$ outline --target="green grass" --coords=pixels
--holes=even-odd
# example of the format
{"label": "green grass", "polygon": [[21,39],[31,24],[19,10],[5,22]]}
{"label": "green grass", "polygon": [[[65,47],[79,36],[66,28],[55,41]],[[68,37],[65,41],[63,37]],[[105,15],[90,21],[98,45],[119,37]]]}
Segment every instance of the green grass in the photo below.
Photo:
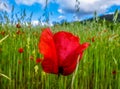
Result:
{"label": "green grass", "polygon": [[[44,73],[42,69],[40,64],[36,64],[36,58],[40,58],[41,56],[38,50],[38,44],[41,31],[41,27],[34,27],[28,28],[27,26],[23,26],[19,29],[17,28],[13,26],[5,25],[1,26],[0,33],[0,40],[4,38],[5,36],[10,35],[2,41],[0,43],[0,89],[71,89],[72,79],[74,75],[75,78],[72,87],[74,89],[120,89],[120,55],[119,56],[120,48],[120,24],[118,23],[114,25],[113,23],[109,23],[114,26],[112,28],[104,23],[97,23],[93,22],[88,22],[84,25],[79,23],[73,23],[66,25],[58,25],[54,27],[51,27],[54,33],[62,30],[70,32],[80,37],[80,43],[88,42],[91,44],[88,48],[84,53],[83,57],[79,64],[78,69],[76,72],[76,76],[75,77],[74,73],[68,76],[62,76],[62,74],[59,78],[57,75]],[[24,52],[20,54],[17,50],[22,47],[24,50]],[[16,34],[16,33],[20,29],[21,34]],[[91,41],[93,37],[94,41]],[[30,59],[32,55],[33,59]],[[2,33],[5,32],[4,34]]]}

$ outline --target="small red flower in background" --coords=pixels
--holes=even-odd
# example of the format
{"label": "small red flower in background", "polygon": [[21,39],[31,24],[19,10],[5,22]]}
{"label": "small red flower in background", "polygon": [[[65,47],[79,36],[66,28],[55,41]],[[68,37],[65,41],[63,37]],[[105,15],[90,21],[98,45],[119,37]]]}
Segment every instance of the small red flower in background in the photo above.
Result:
{"label": "small red flower in background", "polygon": [[18,22],[18,24],[16,24],[16,28],[21,28],[21,26]]}
{"label": "small red flower in background", "polygon": [[114,75],[118,74],[117,73],[116,70],[113,70],[112,73]]}
{"label": "small red flower in background", "polygon": [[17,34],[19,35],[21,32],[20,30],[17,30],[16,33]]}
{"label": "small red flower in background", "polygon": [[37,65],[39,62],[40,64],[42,60],[39,58],[37,58],[36,61]]}
{"label": "small red flower in background", "polygon": [[92,42],[94,42],[95,41],[95,37],[92,37]]}
{"label": "small red flower in background", "polygon": [[19,53],[23,53],[24,51],[24,49],[23,48],[19,48],[18,51]]}
{"label": "small red flower in background", "polygon": [[89,38],[87,39],[93,42],[95,41],[95,36],[91,37],[93,38]]}
{"label": "small red flower in background", "polygon": [[44,58],[41,63],[43,70],[48,73],[59,74],[61,74],[65,76],[71,74],[75,70],[77,63],[77,59],[80,54],[80,59],[82,58],[83,52],[89,45],[89,43],[85,43],[81,44],[79,42],[79,38],[68,32],[62,31],[58,32],[54,34],[51,32],[49,28],[45,28],[47,29],[44,29],[42,33],[41,32],[40,40],[38,45],[40,53],[44,55]]}

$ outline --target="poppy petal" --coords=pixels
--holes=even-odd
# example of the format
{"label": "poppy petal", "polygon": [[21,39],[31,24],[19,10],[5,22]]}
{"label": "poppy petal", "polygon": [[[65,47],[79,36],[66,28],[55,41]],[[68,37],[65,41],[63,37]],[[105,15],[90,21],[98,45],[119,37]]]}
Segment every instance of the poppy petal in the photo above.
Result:
{"label": "poppy petal", "polygon": [[63,65],[64,63],[63,68],[63,75],[65,75],[65,76],[70,74],[73,73],[74,69],[75,70],[77,63],[78,55],[80,55],[76,52],[78,51],[75,51],[73,52],[67,57],[65,61],[63,61]]}
{"label": "poppy petal", "polygon": [[[72,62],[72,60],[73,60],[75,59],[71,59],[70,60],[66,58],[69,56],[74,52],[75,52],[75,51],[79,46],[79,38],[75,36],[68,32],[64,32],[62,31],[57,33],[54,35],[54,40],[56,47],[58,59],[58,63],[59,61],[58,65],[61,67],[65,65],[64,62],[64,61],[69,60],[70,62],[70,66]],[[75,56],[73,54],[73,57],[72,58]]]}
{"label": "poppy petal", "polygon": [[84,51],[89,45],[89,43],[85,42],[87,43],[79,44],[79,47],[73,52],[69,55],[68,56],[64,62],[63,61],[64,67],[63,65],[64,70],[63,68],[64,72],[63,70],[63,75],[66,75],[64,76],[71,74],[73,71],[74,73],[75,68],[76,68],[78,56],[80,55],[80,59],[79,60],[81,59]]}
{"label": "poppy petal", "polygon": [[84,42],[86,43],[81,44],[78,49],[79,50],[77,50],[80,56],[80,60],[82,58],[83,52],[86,48],[87,49],[90,44],[88,42]]}
{"label": "poppy petal", "polygon": [[44,71],[48,73],[52,73],[57,74],[58,72],[58,62],[56,52],[55,43],[54,45],[53,35],[49,28],[45,28],[47,29],[43,30],[42,34],[41,32],[40,40],[38,45],[40,53],[44,55],[44,58],[41,64]]}

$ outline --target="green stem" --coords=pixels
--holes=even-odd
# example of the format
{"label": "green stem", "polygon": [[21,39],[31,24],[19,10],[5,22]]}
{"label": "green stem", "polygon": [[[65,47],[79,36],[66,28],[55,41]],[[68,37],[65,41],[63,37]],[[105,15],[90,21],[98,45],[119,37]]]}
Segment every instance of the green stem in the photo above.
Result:
{"label": "green stem", "polygon": [[71,85],[71,89],[73,89],[73,86],[74,82],[78,69],[80,56],[79,54],[77,61],[77,65],[74,73],[72,79]]}

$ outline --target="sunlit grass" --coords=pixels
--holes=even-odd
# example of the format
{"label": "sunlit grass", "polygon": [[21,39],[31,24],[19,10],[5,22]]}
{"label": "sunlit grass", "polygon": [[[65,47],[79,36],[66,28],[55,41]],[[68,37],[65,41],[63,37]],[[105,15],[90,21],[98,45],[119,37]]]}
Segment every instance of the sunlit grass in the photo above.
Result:
{"label": "sunlit grass", "polygon": [[[42,30],[40,27],[33,27],[29,28],[26,26],[21,26],[21,28],[17,28],[14,26],[5,25],[1,27],[0,34],[0,89],[71,89],[71,83],[73,89],[120,89],[120,84],[119,86],[120,78],[120,54],[119,56],[120,48],[120,30],[119,32],[120,27],[119,23],[115,25],[115,29],[112,30],[111,27],[107,27],[107,25],[102,23],[88,22],[85,25],[78,23],[75,24],[73,23],[66,25],[59,25],[54,27],[50,27],[53,29],[52,32],[57,32],[61,30],[68,31],[80,37],[80,41],[81,43],[85,42],[89,42],[90,44],[89,48],[85,51],[82,59],[79,64],[78,68],[76,72],[68,76],[59,76],[51,74],[46,74],[42,69],[40,63],[36,63],[36,59],[42,57],[39,53],[38,48],[38,43],[40,34]],[[24,51],[20,53],[18,48],[23,48]],[[73,82],[72,84],[73,76],[75,77]],[[75,76],[73,75],[76,74]]]}

